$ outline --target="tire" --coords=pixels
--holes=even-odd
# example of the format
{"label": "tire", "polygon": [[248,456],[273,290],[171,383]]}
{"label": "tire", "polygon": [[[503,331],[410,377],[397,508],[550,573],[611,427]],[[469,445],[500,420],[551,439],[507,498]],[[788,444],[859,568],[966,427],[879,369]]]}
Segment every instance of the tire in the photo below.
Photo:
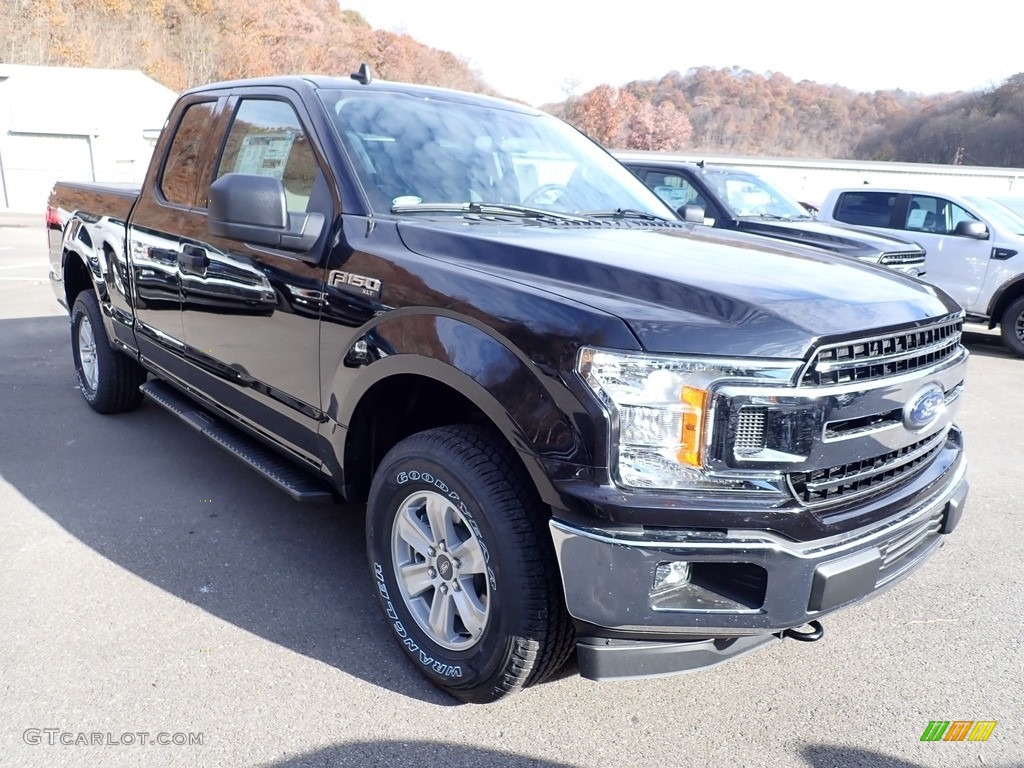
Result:
{"label": "tire", "polygon": [[573,626],[564,606],[560,576],[547,524],[547,509],[539,499],[528,476],[499,435],[480,427],[464,425],[427,430],[401,441],[385,457],[373,478],[367,509],[366,531],[368,556],[383,611],[405,654],[428,679],[456,698],[473,703],[488,703],[548,677],[566,661],[574,645]]}
{"label": "tire", "polygon": [[1003,341],[1006,347],[1018,356],[1024,357],[1024,295],[1011,303],[1004,312],[1000,320],[1000,328]]}
{"label": "tire", "polygon": [[112,414],[134,409],[141,403],[143,396],[139,389],[146,379],[146,371],[135,361],[114,349],[110,344],[103,324],[101,311],[96,297],[91,291],[83,291],[77,297],[72,309],[71,318],[72,348],[75,368],[80,390],[91,408],[100,414]]}

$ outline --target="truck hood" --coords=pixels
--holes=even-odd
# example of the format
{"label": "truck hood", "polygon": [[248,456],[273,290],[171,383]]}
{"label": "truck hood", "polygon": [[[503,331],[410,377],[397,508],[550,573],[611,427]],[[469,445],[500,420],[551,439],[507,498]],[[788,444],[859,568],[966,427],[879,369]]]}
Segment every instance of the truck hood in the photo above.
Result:
{"label": "truck hood", "polygon": [[712,229],[563,226],[504,225],[459,220],[402,220],[398,229],[407,248],[419,254],[496,274],[536,289],[542,289],[617,316],[626,322],[648,352],[803,358],[818,337],[865,334],[871,330],[913,323],[959,311],[959,307],[939,289],[885,269],[782,243]]}
{"label": "truck hood", "polygon": [[738,227],[740,231],[767,236],[796,243],[821,247],[840,254],[862,258],[870,258],[876,261],[882,252],[896,252],[923,251],[919,245],[900,238],[829,223],[811,220],[781,220],[744,218],[738,220]]}

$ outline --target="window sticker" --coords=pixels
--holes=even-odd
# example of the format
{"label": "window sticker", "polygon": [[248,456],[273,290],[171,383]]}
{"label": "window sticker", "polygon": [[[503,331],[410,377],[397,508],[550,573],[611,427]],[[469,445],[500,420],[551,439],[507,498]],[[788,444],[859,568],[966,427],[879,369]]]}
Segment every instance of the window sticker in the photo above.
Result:
{"label": "window sticker", "polygon": [[235,166],[235,172],[240,173],[274,177],[279,180],[283,178],[285,167],[297,134],[291,131],[284,134],[268,135],[248,135],[243,140]]}

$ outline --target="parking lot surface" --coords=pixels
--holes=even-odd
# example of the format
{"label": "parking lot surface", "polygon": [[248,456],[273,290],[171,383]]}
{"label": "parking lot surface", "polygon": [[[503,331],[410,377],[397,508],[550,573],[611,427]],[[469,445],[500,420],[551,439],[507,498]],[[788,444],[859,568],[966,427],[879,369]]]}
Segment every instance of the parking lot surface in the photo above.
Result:
{"label": "parking lot surface", "polygon": [[[826,639],[812,644],[787,641],[719,668],[676,678],[597,684],[578,678],[571,664],[559,678],[490,706],[461,705],[431,687],[403,657],[374,602],[364,550],[361,506],[299,505],[152,403],[117,417],[98,416],[86,406],[74,382],[67,321],[46,280],[45,236],[39,225],[0,228],[0,609],[0,766],[440,766],[895,766],[1024,766],[1024,591],[1020,572],[1024,561],[1024,362],[1006,354],[995,333],[972,327],[966,341],[973,354],[961,419],[969,449],[971,493],[960,527],[931,561],[891,591],[825,619]],[[921,742],[920,737],[932,720],[982,720],[998,722],[986,742]]]}

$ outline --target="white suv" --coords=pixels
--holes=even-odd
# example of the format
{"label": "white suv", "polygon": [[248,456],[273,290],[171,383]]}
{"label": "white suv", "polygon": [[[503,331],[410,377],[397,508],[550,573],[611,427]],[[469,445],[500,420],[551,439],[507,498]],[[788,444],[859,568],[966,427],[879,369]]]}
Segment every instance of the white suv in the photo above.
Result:
{"label": "white suv", "polygon": [[821,205],[818,216],[820,220],[847,224],[911,238],[924,246],[927,252],[925,280],[940,287],[963,306],[969,320],[989,323],[989,328],[1000,324],[1003,341],[1015,354],[1024,357],[1024,219],[989,197],[870,187],[834,189]]}

